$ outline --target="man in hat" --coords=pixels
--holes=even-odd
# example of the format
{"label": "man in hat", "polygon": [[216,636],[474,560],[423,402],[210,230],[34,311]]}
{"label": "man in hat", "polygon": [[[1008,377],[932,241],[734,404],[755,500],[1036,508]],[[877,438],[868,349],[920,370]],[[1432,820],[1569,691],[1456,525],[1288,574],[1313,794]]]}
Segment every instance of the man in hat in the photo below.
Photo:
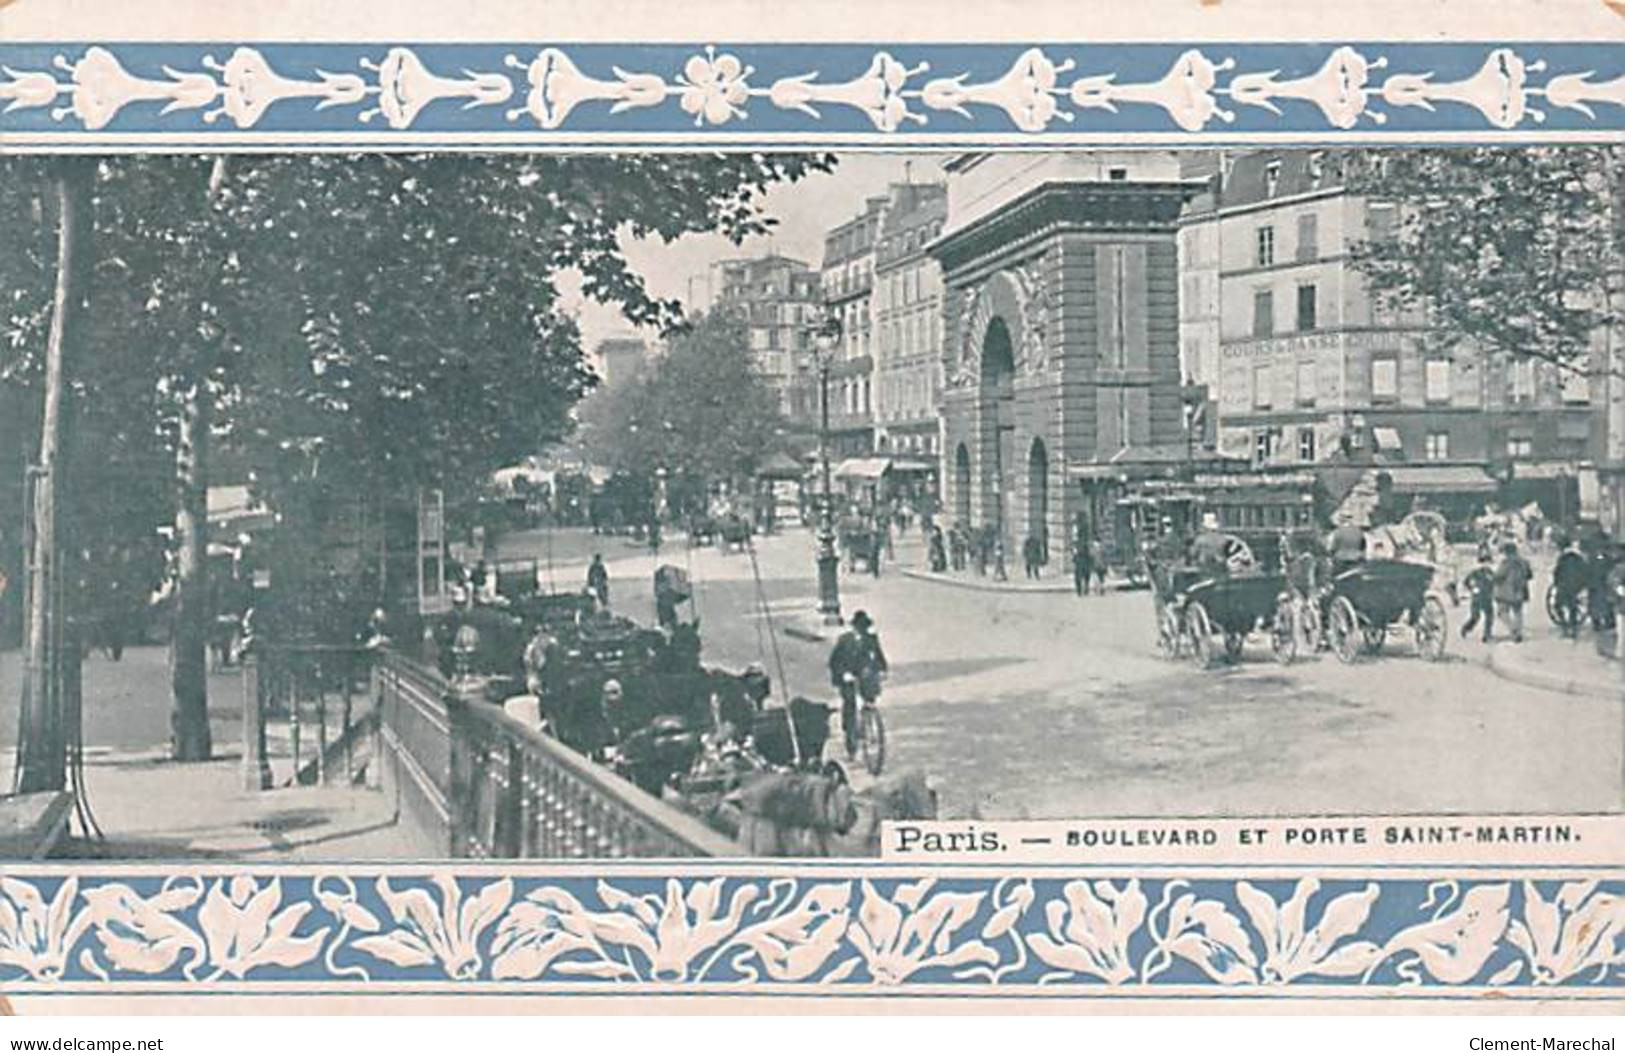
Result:
{"label": "man in hat", "polygon": [[856,751],[858,726],[857,701],[860,693],[866,702],[872,703],[879,696],[881,676],[887,671],[888,664],[877,635],[872,631],[873,623],[867,612],[859,609],[852,618],[851,627],[838,638],[829,658],[830,682],[839,690],[842,701],[842,726],[848,753]]}
{"label": "man in hat", "polygon": [[606,565],[601,554],[595,553],[587,571],[586,582],[588,590],[594,594],[599,605],[605,608],[609,607],[609,578]]}
{"label": "man in hat", "polygon": [[1469,595],[1470,611],[1469,617],[1461,627],[1460,633],[1463,638],[1467,637],[1482,620],[1482,642],[1489,642],[1493,634],[1495,576],[1490,554],[1487,549],[1481,549],[1477,556],[1477,565],[1467,576],[1465,580]]}
{"label": "man in hat", "polygon": [[1495,600],[1498,612],[1511,628],[1514,643],[1523,642],[1523,609],[1529,597],[1531,580],[1533,575],[1531,567],[1520,555],[1516,544],[1509,542],[1503,548],[1503,558],[1495,573]]}
{"label": "man in hat", "polygon": [[1230,554],[1230,540],[1219,532],[1219,521],[1216,513],[1210,511],[1202,513],[1201,528],[1192,543],[1191,552],[1193,562],[1203,573],[1213,576],[1222,576],[1228,572],[1228,558]]}

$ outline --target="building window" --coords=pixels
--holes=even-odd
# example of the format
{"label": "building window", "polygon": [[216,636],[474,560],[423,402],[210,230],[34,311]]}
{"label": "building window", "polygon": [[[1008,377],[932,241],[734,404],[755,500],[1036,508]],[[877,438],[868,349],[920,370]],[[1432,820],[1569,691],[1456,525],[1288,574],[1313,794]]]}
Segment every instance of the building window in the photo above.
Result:
{"label": "building window", "polygon": [[1309,154],[1307,165],[1307,172],[1311,187],[1318,190],[1322,184],[1324,175],[1324,156],[1322,152],[1316,151]]}
{"label": "building window", "polygon": [[1313,462],[1316,458],[1316,434],[1314,428],[1306,426],[1298,428],[1298,460],[1306,462]]}
{"label": "building window", "polygon": [[1434,431],[1427,433],[1425,439],[1425,458],[1429,461],[1443,461],[1448,460],[1450,455],[1449,442],[1449,433],[1444,431]]}
{"label": "building window", "polygon": [[1298,286],[1296,292],[1296,331],[1305,332],[1314,330],[1318,327],[1317,306],[1317,286],[1311,283]]}
{"label": "building window", "polygon": [[1391,401],[1397,398],[1397,360],[1391,357],[1372,360],[1372,397],[1374,401],[1383,400]]}
{"label": "building window", "polygon": [[1254,461],[1258,464],[1266,463],[1271,457],[1271,434],[1269,429],[1260,429],[1255,432],[1254,439]]}
{"label": "building window", "polygon": [[1270,365],[1260,364],[1253,367],[1253,407],[1259,409],[1266,409],[1272,406],[1271,375]]}
{"label": "building window", "polygon": [[1312,213],[1299,215],[1297,222],[1297,232],[1296,261],[1311,261],[1318,258],[1318,217]]}
{"label": "building window", "polygon": [[1534,400],[1536,387],[1535,374],[1535,361],[1528,359],[1515,360],[1511,365],[1512,402],[1529,402]]}
{"label": "building window", "polygon": [[1451,396],[1450,360],[1442,358],[1428,359],[1425,365],[1425,400],[1430,403],[1449,403]]}
{"label": "building window", "polygon": [[1273,198],[1279,190],[1281,171],[1281,162],[1273,161],[1266,164],[1264,170],[1264,184],[1266,196]]}
{"label": "building window", "polygon": [[1313,406],[1317,399],[1317,378],[1318,366],[1314,361],[1299,361],[1296,368],[1296,398],[1299,406]]}
{"label": "building window", "polygon": [[1509,436],[1507,440],[1507,455],[1512,458],[1530,458],[1534,454],[1532,437],[1525,435],[1519,436]]}
{"label": "building window", "polygon": [[1267,289],[1255,290],[1254,303],[1253,333],[1254,337],[1267,337],[1273,334],[1274,330],[1273,307],[1273,292]]}
{"label": "building window", "polygon": [[1115,167],[1108,170],[1108,180],[1115,182],[1126,181],[1128,177],[1128,169],[1120,167]]}
{"label": "building window", "polygon": [[1560,385],[1562,398],[1565,403],[1582,404],[1590,401],[1590,378],[1583,370],[1564,368],[1560,372]]}
{"label": "building window", "polygon": [[1264,225],[1257,228],[1256,241],[1256,266],[1265,267],[1273,265],[1274,261],[1274,226]]}
{"label": "building window", "polygon": [[1367,210],[1368,239],[1373,242],[1388,242],[1395,239],[1398,229],[1398,211],[1395,205],[1388,203],[1371,203]]}

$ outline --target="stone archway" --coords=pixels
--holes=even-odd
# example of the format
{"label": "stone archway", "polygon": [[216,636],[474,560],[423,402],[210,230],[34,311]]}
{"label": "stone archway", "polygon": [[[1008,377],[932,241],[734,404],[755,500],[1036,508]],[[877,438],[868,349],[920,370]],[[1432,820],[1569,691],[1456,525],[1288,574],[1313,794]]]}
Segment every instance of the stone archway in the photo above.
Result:
{"label": "stone archway", "polygon": [[972,471],[970,451],[964,442],[957,446],[955,457],[954,493],[954,508],[955,522],[968,527],[972,521]]}
{"label": "stone archway", "polygon": [[1003,318],[996,315],[989,321],[982,340],[978,394],[979,441],[982,467],[980,485],[982,493],[983,525],[994,527],[1008,550],[1010,525],[1007,501],[1014,488],[1016,462],[1015,443],[1015,355],[1010,332]]}
{"label": "stone archway", "polygon": [[1049,547],[1048,529],[1049,509],[1049,459],[1045,442],[1040,438],[1034,438],[1027,459],[1027,497],[1026,536],[1036,536],[1047,559]]}

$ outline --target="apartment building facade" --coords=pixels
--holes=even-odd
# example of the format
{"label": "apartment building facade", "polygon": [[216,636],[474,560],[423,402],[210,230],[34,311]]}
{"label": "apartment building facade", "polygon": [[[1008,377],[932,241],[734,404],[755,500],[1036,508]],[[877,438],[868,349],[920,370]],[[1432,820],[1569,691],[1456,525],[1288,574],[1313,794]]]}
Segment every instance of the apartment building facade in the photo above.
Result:
{"label": "apartment building facade", "polygon": [[805,382],[813,367],[812,328],[823,306],[818,273],[805,263],[776,253],[758,257],[725,261],[716,267],[715,309],[733,312],[746,326],[751,357],[758,373],[779,395],[781,410],[793,424],[805,426],[809,420],[816,420],[816,405],[810,418]]}
{"label": "apartment building facade", "polygon": [[875,452],[935,463],[940,451],[939,409],[943,380],[942,346],[942,267],[925,250],[925,246],[940,235],[947,217],[947,189],[944,183],[903,183],[893,185],[882,223],[875,261],[875,283],[872,312],[875,322],[874,412]]}

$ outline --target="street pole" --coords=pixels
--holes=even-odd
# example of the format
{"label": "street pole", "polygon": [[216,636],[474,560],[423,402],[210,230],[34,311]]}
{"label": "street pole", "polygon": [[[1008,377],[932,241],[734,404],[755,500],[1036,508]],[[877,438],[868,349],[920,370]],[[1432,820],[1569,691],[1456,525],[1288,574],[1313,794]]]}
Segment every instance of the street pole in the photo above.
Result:
{"label": "street pole", "polygon": [[839,595],[838,576],[839,557],[836,552],[833,516],[833,497],[829,445],[829,379],[832,346],[839,335],[839,323],[831,318],[820,327],[817,334],[820,387],[820,450],[823,490],[820,513],[817,562],[819,589],[818,611],[825,625],[834,626],[842,624]]}

